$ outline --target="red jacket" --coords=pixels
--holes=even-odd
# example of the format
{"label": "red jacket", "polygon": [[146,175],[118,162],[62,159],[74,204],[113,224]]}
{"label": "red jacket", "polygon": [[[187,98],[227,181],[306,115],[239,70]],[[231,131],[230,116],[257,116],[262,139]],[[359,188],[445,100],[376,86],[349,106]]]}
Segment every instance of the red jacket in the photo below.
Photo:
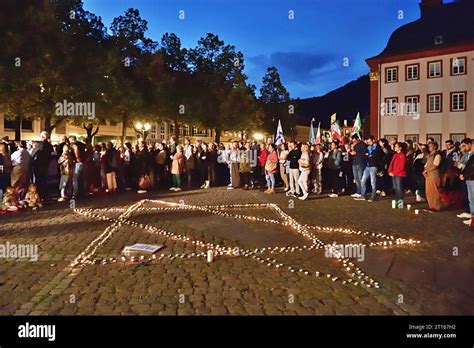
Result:
{"label": "red jacket", "polygon": [[398,153],[395,153],[390,164],[388,169],[388,173],[394,175],[392,176],[397,176],[406,177],[407,161],[406,155],[402,152]]}
{"label": "red jacket", "polygon": [[259,164],[261,167],[265,167],[266,162],[268,155],[268,151],[266,149],[262,149],[258,157],[259,160]]}

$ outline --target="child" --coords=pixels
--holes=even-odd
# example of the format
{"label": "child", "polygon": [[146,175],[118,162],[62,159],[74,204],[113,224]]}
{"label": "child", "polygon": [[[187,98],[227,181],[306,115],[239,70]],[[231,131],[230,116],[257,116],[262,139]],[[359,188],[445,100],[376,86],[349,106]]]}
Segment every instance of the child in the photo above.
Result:
{"label": "child", "polygon": [[60,171],[60,176],[61,174],[59,188],[61,197],[57,200],[60,202],[64,201],[69,198],[68,194],[70,189],[72,179],[73,169],[72,171],[73,161],[72,155],[69,147],[66,143],[63,147],[63,151],[59,159],[58,158],[58,163]]}
{"label": "child", "polygon": [[16,190],[12,187],[8,186],[4,192],[2,204],[5,209],[9,211],[18,211],[18,206],[17,195]]}
{"label": "child", "polygon": [[42,205],[39,193],[37,192],[37,188],[35,184],[30,184],[28,190],[26,194],[25,199],[27,206],[27,207],[31,208],[35,210],[42,207]]}

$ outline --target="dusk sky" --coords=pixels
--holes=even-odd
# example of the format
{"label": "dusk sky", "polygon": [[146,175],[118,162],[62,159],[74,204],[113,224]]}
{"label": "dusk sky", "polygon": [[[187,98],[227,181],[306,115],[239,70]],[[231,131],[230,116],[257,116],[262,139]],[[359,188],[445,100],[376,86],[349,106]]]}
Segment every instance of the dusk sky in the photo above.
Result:
{"label": "dusk sky", "polygon": [[[227,44],[232,44],[245,55],[245,70],[250,82],[260,87],[261,80],[268,66],[276,66],[292,98],[303,98],[323,95],[368,72],[365,59],[381,52],[385,46],[390,35],[397,27],[419,18],[419,0],[232,0],[84,0],[84,8],[102,17],[104,24],[109,27],[113,18],[122,14],[130,7],[139,9],[141,16],[148,21],[149,29],[147,35],[158,42],[165,32],[176,33],[181,39],[184,47],[194,47],[199,38],[210,32],[217,34]],[[178,15],[180,10],[185,10],[185,19],[181,20]],[[349,58],[349,66],[344,68],[343,63],[345,57]],[[290,20],[288,16],[290,10],[294,10],[294,19]],[[398,19],[399,11],[403,11],[403,19]]]}

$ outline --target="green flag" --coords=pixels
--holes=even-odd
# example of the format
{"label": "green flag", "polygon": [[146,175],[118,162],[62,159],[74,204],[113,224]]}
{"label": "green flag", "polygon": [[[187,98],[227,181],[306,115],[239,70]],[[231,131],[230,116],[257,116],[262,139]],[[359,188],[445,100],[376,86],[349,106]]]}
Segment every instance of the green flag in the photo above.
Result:
{"label": "green flag", "polygon": [[351,136],[355,134],[357,134],[360,138],[360,134],[362,127],[362,122],[360,117],[360,113],[358,113],[356,117],[356,119],[352,128],[351,132]]}

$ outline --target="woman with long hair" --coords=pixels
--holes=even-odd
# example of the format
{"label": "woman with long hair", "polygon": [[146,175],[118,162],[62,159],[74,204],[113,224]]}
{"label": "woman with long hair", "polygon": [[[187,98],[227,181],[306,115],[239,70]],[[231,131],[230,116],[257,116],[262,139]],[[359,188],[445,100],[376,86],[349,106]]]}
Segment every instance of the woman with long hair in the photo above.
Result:
{"label": "woman with long hair", "polygon": [[388,173],[391,178],[392,176],[393,185],[395,192],[397,203],[395,204],[399,207],[403,207],[404,201],[404,195],[403,180],[407,175],[407,156],[406,156],[404,144],[400,142],[397,142],[394,147],[395,151],[388,169]]}
{"label": "woman with long hair", "polygon": [[276,145],[272,144],[271,143],[268,147],[268,156],[266,157],[266,161],[264,169],[265,171],[265,176],[267,183],[267,187],[268,187],[265,193],[273,194],[274,193],[275,181],[275,173],[277,172],[278,156],[276,150]]}
{"label": "woman with long hair", "polygon": [[441,198],[439,192],[441,184],[441,180],[439,170],[439,166],[442,159],[440,154],[438,150],[438,145],[435,141],[428,144],[429,154],[425,165],[423,174],[426,180],[425,185],[426,198],[429,206],[429,210],[435,212],[440,211],[442,206]]}
{"label": "woman with long hair", "polygon": [[287,170],[287,159],[286,161],[289,152],[288,150],[288,146],[286,143],[282,143],[279,147],[279,171],[281,179],[284,185],[284,192],[285,192],[289,190],[289,178]]}
{"label": "woman with long hair", "polygon": [[302,190],[302,196],[297,198],[301,200],[306,200],[309,195],[309,189],[308,185],[309,175],[311,171],[311,163],[310,161],[311,157],[308,144],[302,144],[301,149],[301,156],[298,162],[299,166],[300,174],[298,181],[298,184]]}

